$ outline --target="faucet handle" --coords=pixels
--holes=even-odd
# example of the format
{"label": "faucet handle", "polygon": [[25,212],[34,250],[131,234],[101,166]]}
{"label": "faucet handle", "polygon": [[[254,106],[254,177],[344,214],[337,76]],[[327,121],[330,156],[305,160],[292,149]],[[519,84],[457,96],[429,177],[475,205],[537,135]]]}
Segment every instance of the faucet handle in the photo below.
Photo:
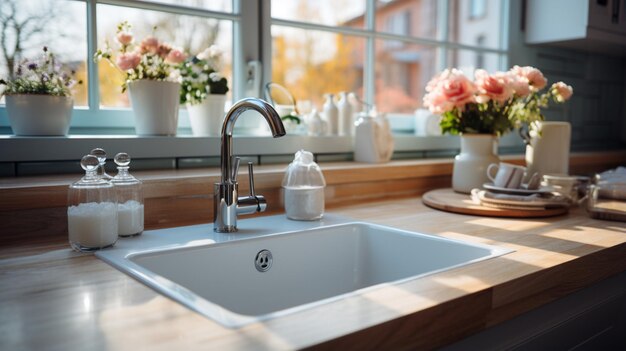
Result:
{"label": "faucet handle", "polygon": [[235,181],[236,183],[238,174],[240,163],[240,157],[236,156],[233,156],[231,160],[232,167],[231,168],[231,178],[234,183]]}
{"label": "faucet handle", "polygon": [[256,197],[254,186],[253,164],[252,162],[248,162],[248,167],[249,185],[250,197]]}

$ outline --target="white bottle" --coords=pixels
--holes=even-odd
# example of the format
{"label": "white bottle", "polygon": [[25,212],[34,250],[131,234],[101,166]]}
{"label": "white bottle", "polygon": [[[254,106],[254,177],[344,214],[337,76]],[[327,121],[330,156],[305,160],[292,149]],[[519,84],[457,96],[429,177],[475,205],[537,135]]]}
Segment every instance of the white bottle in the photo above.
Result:
{"label": "white bottle", "polygon": [[320,116],[316,109],[313,109],[309,115],[308,115],[306,123],[308,135],[313,136],[322,136],[326,134],[327,125],[325,121]]}
{"label": "white bottle", "polygon": [[353,117],[353,110],[352,105],[349,100],[347,92],[340,92],[340,98],[337,105],[338,109],[339,123],[339,135],[345,136],[353,134],[353,128],[354,124]]}
{"label": "white bottle", "polygon": [[384,115],[379,115],[374,112],[370,114],[366,113],[361,113],[356,123],[354,142],[354,158],[356,162],[377,163],[388,162],[393,154],[394,144],[393,138],[389,124]]}
{"label": "white bottle", "polygon": [[323,107],[323,113],[329,127],[329,135],[339,135],[339,112],[337,106],[334,101],[334,94],[326,94],[326,101]]}
{"label": "white bottle", "polygon": [[325,204],[324,197],[325,180],[320,168],[313,160],[313,154],[307,151],[301,150],[295,154],[294,161],[289,165],[286,172],[282,183],[284,198],[284,205],[287,218],[294,220],[316,220],[322,218]]}

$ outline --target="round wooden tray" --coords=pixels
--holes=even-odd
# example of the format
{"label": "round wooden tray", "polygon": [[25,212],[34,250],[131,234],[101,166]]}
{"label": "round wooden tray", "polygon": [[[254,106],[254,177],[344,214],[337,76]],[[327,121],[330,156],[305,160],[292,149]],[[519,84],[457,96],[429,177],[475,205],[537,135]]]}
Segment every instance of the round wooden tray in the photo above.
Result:
{"label": "round wooden tray", "polygon": [[426,205],[433,208],[449,212],[473,215],[495,217],[507,217],[526,218],[547,217],[561,215],[567,213],[569,209],[564,207],[536,210],[506,209],[488,207],[477,204],[472,201],[469,195],[454,192],[451,188],[440,189],[429,191],[422,196],[422,202]]}

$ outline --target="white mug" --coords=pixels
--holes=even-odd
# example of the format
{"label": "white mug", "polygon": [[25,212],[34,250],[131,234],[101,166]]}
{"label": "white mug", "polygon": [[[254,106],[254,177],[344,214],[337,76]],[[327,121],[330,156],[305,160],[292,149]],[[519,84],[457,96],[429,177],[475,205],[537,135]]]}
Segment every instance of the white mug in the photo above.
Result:
{"label": "white mug", "polygon": [[497,164],[493,163],[487,167],[487,177],[492,181],[494,186],[502,188],[515,189],[519,189],[527,169],[525,167],[507,163],[501,163]]}

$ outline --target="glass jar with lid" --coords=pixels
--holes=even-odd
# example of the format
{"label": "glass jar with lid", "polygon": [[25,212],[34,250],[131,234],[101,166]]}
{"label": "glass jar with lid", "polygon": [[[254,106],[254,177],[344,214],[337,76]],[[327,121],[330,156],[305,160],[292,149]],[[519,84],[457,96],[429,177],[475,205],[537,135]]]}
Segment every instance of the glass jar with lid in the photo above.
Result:
{"label": "glass jar with lid", "polygon": [[117,207],[116,194],[113,184],[97,174],[100,164],[97,157],[92,155],[85,155],[81,161],[81,167],[87,172],[80,180],[70,185],[68,193],[68,233],[70,245],[75,251],[88,252],[112,246],[117,240]]}
{"label": "glass jar with lid", "polygon": [[118,203],[118,232],[119,236],[124,237],[140,235],[144,229],[144,210],[142,182],[129,173],[129,166],[131,159],[127,153],[118,153],[114,158],[118,171],[117,175],[111,180],[115,187]]}

